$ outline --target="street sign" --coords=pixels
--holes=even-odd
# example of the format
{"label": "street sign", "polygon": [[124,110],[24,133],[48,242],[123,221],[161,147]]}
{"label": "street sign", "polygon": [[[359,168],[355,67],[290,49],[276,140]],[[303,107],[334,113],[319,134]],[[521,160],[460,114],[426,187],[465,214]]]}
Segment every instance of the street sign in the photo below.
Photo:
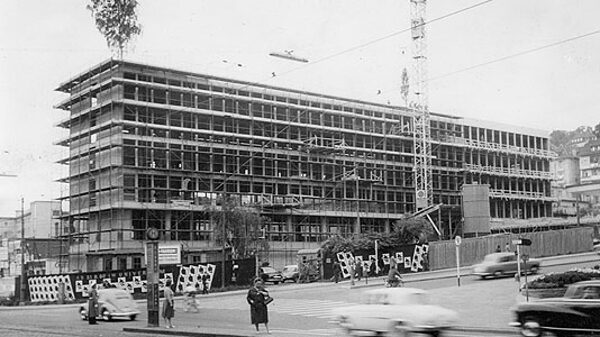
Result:
{"label": "street sign", "polygon": [[518,239],[512,240],[512,243],[515,245],[530,246],[532,243],[533,242],[529,239],[524,238],[520,238]]}
{"label": "street sign", "polygon": [[455,238],[455,242],[456,246],[460,246],[462,242],[462,238],[460,236],[456,236]]}

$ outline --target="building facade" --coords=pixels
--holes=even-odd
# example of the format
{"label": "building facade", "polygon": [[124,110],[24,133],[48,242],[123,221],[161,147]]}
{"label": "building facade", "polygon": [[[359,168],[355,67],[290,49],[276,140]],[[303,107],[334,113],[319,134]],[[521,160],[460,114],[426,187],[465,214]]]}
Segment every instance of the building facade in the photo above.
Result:
{"label": "building facade", "polygon": [[[319,243],[334,234],[347,235],[389,231],[394,221],[415,212],[413,125],[414,112],[410,109],[257,84],[124,61],[108,60],[62,83],[57,89],[69,95],[57,108],[67,110],[70,115],[58,124],[69,130],[69,136],[57,143],[69,148],[69,156],[61,162],[70,166],[69,176],[64,179],[69,185],[70,256],[73,269],[101,270],[118,261],[128,267],[138,263],[142,255],[145,229],[153,226],[161,230],[162,240],[183,242],[188,259],[195,260],[204,252],[216,249],[211,241],[212,228],[207,208],[217,206],[223,194],[233,198],[241,206],[254,209],[267,219],[265,234],[274,247],[299,248],[298,243]],[[432,113],[431,124],[434,203],[441,206],[434,217],[443,237],[450,237],[461,225],[461,185],[474,183],[489,184],[490,217],[495,218],[531,218],[551,216],[550,154],[547,133],[540,131]]]}
{"label": "building facade", "polygon": [[572,194],[575,199],[582,201],[591,206],[591,215],[595,216],[600,214],[600,139],[595,139],[590,141],[578,152],[579,166],[579,183],[568,186],[567,191]]}

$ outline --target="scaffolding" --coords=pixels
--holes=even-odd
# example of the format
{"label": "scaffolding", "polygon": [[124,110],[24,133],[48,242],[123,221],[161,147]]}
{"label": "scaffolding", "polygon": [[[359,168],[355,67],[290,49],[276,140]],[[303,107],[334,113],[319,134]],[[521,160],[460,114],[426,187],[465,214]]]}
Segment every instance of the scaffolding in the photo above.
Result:
{"label": "scaffolding", "polygon": [[[228,196],[240,206],[256,209],[267,220],[265,238],[288,249],[307,248],[335,234],[349,236],[360,233],[389,231],[391,222],[417,211],[415,193],[414,110],[262,85],[118,60],[108,60],[64,82],[57,89],[70,95],[56,106],[71,113],[57,125],[69,130],[69,136],[56,143],[69,149],[69,155],[59,162],[69,166],[69,175],[61,180],[69,184],[69,193],[62,199],[69,204],[68,231],[65,236],[69,243],[70,269],[93,270],[117,266],[136,267],[141,263],[146,228],[155,227],[161,231],[161,240],[181,242],[189,262],[198,261],[215,249],[209,208],[218,207],[222,196]],[[552,203],[546,199],[532,200],[530,196],[550,196],[548,142],[544,136],[476,126],[459,119],[431,113],[429,126],[432,148],[429,156],[433,205],[441,204],[435,221],[442,236],[450,236],[461,218],[461,184],[476,181],[490,184],[492,190],[508,190],[515,196],[511,201],[532,215],[546,216]],[[491,196],[501,206],[505,203],[499,193]]]}

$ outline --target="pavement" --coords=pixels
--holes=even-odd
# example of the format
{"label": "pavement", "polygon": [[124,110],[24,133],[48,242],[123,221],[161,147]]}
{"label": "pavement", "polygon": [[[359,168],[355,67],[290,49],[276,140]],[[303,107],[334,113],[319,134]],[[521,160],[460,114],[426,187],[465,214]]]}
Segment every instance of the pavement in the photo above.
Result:
{"label": "pavement", "polygon": [[[177,326],[173,329],[167,329],[163,327],[125,327],[122,331],[136,333],[145,333],[155,335],[180,336],[205,337],[223,337],[256,336],[252,329],[239,330],[235,329],[225,329],[203,326]],[[565,265],[573,263],[600,262],[600,256],[594,252],[541,258],[541,267],[548,266],[552,266]],[[456,268],[431,271],[403,275],[403,280],[407,283],[456,277]],[[515,329],[484,326],[481,327],[457,327],[451,330],[477,335],[479,333],[493,333],[499,335],[515,335]],[[336,286],[336,283],[326,282],[316,282],[318,283],[300,284],[295,284],[287,286],[281,290],[305,289],[316,287],[329,287]],[[349,285],[350,281],[342,281],[342,283],[346,283],[350,289],[376,287],[381,287],[383,283],[383,277],[379,277],[369,279],[368,283]],[[202,296],[218,297],[245,294],[247,290],[234,291],[219,293],[213,293]],[[281,336],[292,337],[289,333],[275,329],[271,329],[272,336]],[[471,268],[467,266],[461,270],[461,276],[467,276],[471,275]],[[260,335],[267,334],[263,331]]]}

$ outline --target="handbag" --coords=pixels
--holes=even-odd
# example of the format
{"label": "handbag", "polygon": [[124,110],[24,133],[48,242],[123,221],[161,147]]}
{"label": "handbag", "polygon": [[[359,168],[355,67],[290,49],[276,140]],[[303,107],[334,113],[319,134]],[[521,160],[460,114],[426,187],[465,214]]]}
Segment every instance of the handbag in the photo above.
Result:
{"label": "handbag", "polygon": [[268,295],[266,295],[265,298],[264,303],[267,305],[271,303],[272,301],[273,303],[273,298]]}

